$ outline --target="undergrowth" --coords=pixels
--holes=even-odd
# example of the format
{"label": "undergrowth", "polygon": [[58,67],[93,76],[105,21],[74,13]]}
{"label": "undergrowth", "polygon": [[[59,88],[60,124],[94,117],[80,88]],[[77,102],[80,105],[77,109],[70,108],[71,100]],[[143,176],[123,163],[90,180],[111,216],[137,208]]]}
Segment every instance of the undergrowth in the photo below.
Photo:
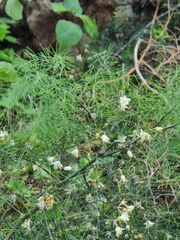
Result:
{"label": "undergrowth", "polygon": [[166,69],[164,77],[166,83],[154,85],[159,94],[154,93],[139,84],[135,76],[125,76],[123,68],[117,67],[117,63],[109,51],[94,55],[93,62],[85,73],[80,72],[75,68],[73,57],[66,54],[59,54],[49,49],[44,49],[40,54],[36,55],[28,49],[26,53],[30,60],[19,60],[15,62],[15,68],[18,73],[19,77],[3,95],[0,100],[1,110],[0,152],[1,160],[0,178],[1,182],[0,213],[0,239],[55,239],[79,240],[84,239],[143,239],[147,240],[162,239],[179,239],[180,218],[179,213],[180,188],[179,183],[179,158],[180,154],[179,129],[180,107],[179,103],[180,85],[180,70]]}

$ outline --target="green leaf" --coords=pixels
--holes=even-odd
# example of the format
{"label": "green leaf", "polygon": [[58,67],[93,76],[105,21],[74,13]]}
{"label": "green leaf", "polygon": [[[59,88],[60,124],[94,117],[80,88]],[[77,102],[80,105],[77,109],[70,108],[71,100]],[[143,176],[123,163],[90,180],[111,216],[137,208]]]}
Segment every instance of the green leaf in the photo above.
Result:
{"label": "green leaf", "polygon": [[[39,179],[46,178],[51,178],[51,176],[52,175],[48,174],[49,170],[47,167],[44,167],[44,169],[40,168],[38,169],[40,170],[36,170],[34,173],[34,179],[38,179],[37,180]],[[44,171],[47,170],[48,172]]]}
{"label": "green leaf", "polygon": [[7,183],[6,181],[6,185],[8,189],[12,190],[17,193],[20,194],[24,194],[28,192],[29,190],[26,186],[24,181],[19,179],[15,180],[14,179],[10,179]]}
{"label": "green leaf", "polygon": [[3,23],[9,24],[13,24],[17,22],[16,21],[12,19],[6,18],[0,18],[0,24]]}
{"label": "green leaf", "polygon": [[1,25],[0,23],[0,41],[3,41],[6,36],[9,32],[8,28],[9,29],[10,28],[6,23],[2,23]]}
{"label": "green leaf", "polygon": [[81,15],[77,17],[80,17],[83,22],[84,26],[85,29],[88,34],[95,40],[97,39],[98,35],[98,29],[96,23],[90,19],[87,15]]}
{"label": "green leaf", "polygon": [[81,158],[80,161],[80,165],[81,167],[87,164],[89,161],[87,158]]}
{"label": "green leaf", "polygon": [[[3,50],[0,50],[0,60],[7,61],[8,62],[12,62],[14,58],[14,50],[11,48],[7,48]],[[0,71],[1,73],[1,69]]]}
{"label": "green leaf", "polygon": [[14,43],[18,43],[19,42],[18,39],[12,36],[9,36],[9,35],[5,37],[5,41],[6,40],[9,42]]}
{"label": "green leaf", "polygon": [[4,81],[11,82],[13,82],[17,80],[18,76],[18,75],[12,64],[2,61],[1,63],[0,61],[0,79]]}
{"label": "green leaf", "polygon": [[81,15],[82,13],[82,9],[78,0],[64,0],[63,4],[64,8],[68,9],[70,11],[76,15]]}
{"label": "green leaf", "polygon": [[73,23],[69,21],[63,20],[59,20],[56,25],[55,31],[56,33],[56,38],[59,45],[61,49],[62,50],[66,49],[72,46],[73,46],[79,42],[81,38],[83,33],[79,25]]}
{"label": "green leaf", "polygon": [[64,7],[62,2],[57,2],[59,3],[51,3],[53,11],[56,12],[61,12],[61,13],[65,12],[69,12],[69,9],[67,9]]}
{"label": "green leaf", "polygon": [[22,19],[22,15],[23,7],[21,3],[17,0],[7,0],[6,7],[5,5],[5,10],[8,16],[9,16],[13,19],[15,20],[19,20]]}
{"label": "green leaf", "polygon": [[0,101],[0,106],[3,106],[9,109],[13,108],[15,106],[21,107],[23,110],[23,105],[18,101],[23,98],[24,98],[28,90],[28,83],[21,79],[20,79],[16,82],[11,83],[11,86],[7,92],[3,94],[2,99]]}

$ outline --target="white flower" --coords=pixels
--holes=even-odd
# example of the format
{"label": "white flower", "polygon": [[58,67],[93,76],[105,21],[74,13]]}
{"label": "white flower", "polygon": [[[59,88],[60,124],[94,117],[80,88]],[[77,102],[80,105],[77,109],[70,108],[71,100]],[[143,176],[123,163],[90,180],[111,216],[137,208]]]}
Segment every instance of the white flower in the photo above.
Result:
{"label": "white flower", "polygon": [[66,166],[62,169],[64,169],[64,171],[71,171],[72,169],[72,167],[70,166]]}
{"label": "white flower", "polygon": [[76,56],[76,60],[80,62],[84,61],[83,60],[82,56],[81,55],[81,54],[77,55]]}
{"label": "white flower", "polygon": [[15,144],[14,140],[10,140],[9,146],[14,146]]}
{"label": "white flower", "polygon": [[126,206],[126,201],[124,199],[120,202],[119,206]]}
{"label": "white flower", "polygon": [[73,155],[77,158],[78,158],[79,152],[78,148],[77,147],[70,153]]}
{"label": "white flower", "polygon": [[162,127],[155,127],[154,130],[158,132],[160,132],[164,130],[164,128]]}
{"label": "white flower", "polygon": [[127,98],[124,94],[124,96],[120,97],[120,101],[119,102],[121,110],[122,111],[126,111],[124,110],[129,107],[126,107],[129,105],[130,99],[131,98]]}
{"label": "white flower", "polygon": [[116,233],[116,237],[118,237],[122,235],[123,233],[124,228],[116,227],[115,231]]}
{"label": "white flower", "polygon": [[34,171],[38,170],[39,172],[39,166],[35,165],[33,165],[33,171]]}
{"label": "white flower", "polygon": [[1,139],[5,139],[5,137],[8,137],[8,132],[6,131],[0,131],[0,137]]}
{"label": "white flower", "polygon": [[126,230],[129,231],[130,231],[130,225],[126,225]]}
{"label": "white flower", "polygon": [[125,175],[121,175],[121,180],[123,183],[127,183],[127,179],[126,179]]}
{"label": "white flower", "polygon": [[102,142],[105,143],[110,143],[110,141],[109,137],[105,134],[104,133],[101,137]]}
{"label": "white flower", "polygon": [[95,120],[97,117],[96,113],[92,112],[94,113],[91,113],[92,120],[93,118]]}
{"label": "white flower", "polygon": [[119,218],[118,216],[118,219],[120,223],[129,221],[129,216],[127,212],[125,212],[123,213],[122,214]]}
{"label": "white flower", "polygon": [[14,193],[11,197],[12,202],[15,203],[17,199],[17,197]]}
{"label": "white flower", "polygon": [[60,169],[60,171],[63,167],[63,166],[60,161],[56,161],[50,164],[54,165],[54,169],[56,170]]}
{"label": "white flower", "polygon": [[126,206],[126,210],[129,214],[130,213],[134,210],[135,207],[132,205],[128,206],[127,204]]}
{"label": "white flower", "polygon": [[47,162],[48,160],[51,164],[55,159],[55,157],[47,157]]}
{"label": "white flower", "polygon": [[149,228],[153,226],[155,223],[154,223],[150,221],[146,221],[146,223],[144,223],[145,227],[145,228]]}
{"label": "white flower", "polygon": [[74,78],[74,75],[72,74],[70,74],[68,75],[70,80]]}
{"label": "white flower", "polygon": [[22,227],[27,228],[29,228],[32,221],[29,219],[28,220],[26,219],[22,225]]}
{"label": "white flower", "polygon": [[117,140],[114,141],[116,142],[123,143],[127,142],[126,141],[127,136],[126,136],[122,135],[124,136],[119,136]]}
{"label": "white flower", "polygon": [[110,231],[107,231],[105,235],[107,238],[110,238],[112,235]]}
{"label": "white flower", "polygon": [[141,142],[146,141],[150,141],[151,139],[151,135],[150,134],[146,132],[141,129],[139,135],[140,139],[141,137]]}
{"label": "white flower", "polygon": [[38,209],[42,211],[43,209],[44,211],[45,205],[44,196],[43,198],[43,196],[39,198],[38,201],[37,206],[40,208]]}
{"label": "white flower", "polygon": [[127,154],[131,159],[133,156],[133,154],[131,150],[129,150],[128,149]]}

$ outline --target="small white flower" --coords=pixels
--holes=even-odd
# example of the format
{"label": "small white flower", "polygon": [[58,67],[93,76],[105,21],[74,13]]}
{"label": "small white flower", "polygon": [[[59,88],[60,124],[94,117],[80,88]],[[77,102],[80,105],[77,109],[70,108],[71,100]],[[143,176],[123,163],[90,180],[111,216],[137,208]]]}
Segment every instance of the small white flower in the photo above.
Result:
{"label": "small white flower", "polygon": [[76,60],[80,62],[84,61],[83,60],[82,56],[81,55],[81,54],[77,55],[76,56]]}
{"label": "small white flower", "polygon": [[115,140],[115,142],[121,143],[125,143],[126,141],[127,136],[126,136],[122,135],[124,136],[119,136],[118,139]]}
{"label": "small white flower", "polygon": [[115,231],[116,233],[116,237],[118,237],[122,235],[123,233],[124,228],[116,227]]}
{"label": "small white flower", "polygon": [[47,157],[47,162],[48,160],[51,164],[55,159],[55,157]]}
{"label": "small white flower", "polygon": [[129,216],[127,212],[125,212],[123,213],[122,214],[119,218],[118,216],[118,219],[120,223],[129,221]]}
{"label": "small white flower", "polygon": [[112,235],[110,231],[107,231],[105,235],[107,238],[110,238]]}
{"label": "small white flower", "polygon": [[29,218],[28,220],[26,219],[22,225],[22,227],[27,228],[25,229],[29,228],[32,222]]}
{"label": "small white flower", "polygon": [[126,206],[126,201],[124,199],[120,202],[119,206]]}
{"label": "small white flower", "polygon": [[120,105],[121,111],[126,111],[124,110],[129,107],[126,106],[128,106],[131,99],[126,97],[125,95],[123,96],[121,96],[120,99],[119,103]]}
{"label": "small white flower", "polygon": [[44,209],[46,205],[44,199],[43,195],[42,198],[41,196],[38,200],[37,206],[40,208],[38,209],[42,211],[43,209],[44,211]]}
{"label": "small white flower", "polygon": [[151,135],[150,134],[146,132],[141,129],[139,135],[140,139],[141,137],[141,142],[146,141],[150,141],[151,139]]}
{"label": "small white flower", "polygon": [[0,138],[4,140],[6,136],[7,138],[8,136],[8,132],[6,131],[0,131]]}
{"label": "small white flower", "polygon": [[154,130],[158,132],[161,132],[165,129],[162,127],[155,127]]}
{"label": "small white flower", "polygon": [[42,210],[40,211],[44,210],[45,206],[45,202],[42,201],[42,202],[37,203],[37,205],[39,209],[40,210]]}
{"label": "small white flower", "polygon": [[72,167],[70,166],[66,166],[62,169],[64,169],[64,171],[71,171],[72,169]]}
{"label": "small white flower", "polygon": [[127,204],[126,206],[126,210],[129,214],[130,213],[134,210],[135,207],[132,205],[128,206]]}
{"label": "small white flower", "polygon": [[39,167],[37,165],[33,165],[33,171],[34,171],[38,170],[39,172]]}
{"label": "small white flower", "polygon": [[145,228],[149,228],[153,226],[155,223],[154,223],[150,221],[146,221],[146,223],[144,223],[145,227]]}
{"label": "small white flower", "polygon": [[93,118],[95,120],[97,117],[96,113],[92,112],[94,113],[91,113],[92,120]]}
{"label": "small white flower", "polygon": [[121,180],[123,183],[127,183],[127,179],[126,179],[125,175],[121,175]]}
{"label": "small white flower", "polygon": [[26,149],[31,150],[34,148],[29,144],[26,144],[25,147]]}
{"label": "small white flower", "polygon": [[60,161],[56,161],[50,164],[54,165],[54,169],[56,170],[60,169],[60,171],[63,167],[63,166]]}
{"label": "small white flower", "polygon": [[73,154],[77,159],[79,155],[79,151],[77,147],[71,152],[72,156]]}
{"label": "small white flower", "polygon": [[14,146],[15,144],[14,140],[10,140],[9,146]]}
{"label": "small white flower", "polygon": [[11,197],[12,202],[15,203],[17,199],[17,197],[14,193]]}
{"label": "small white flower", "polygon": [[128,149],[127,154],[130,158],[133,158],[133,154],[131,150],[129,150]]}
{"label": "small white flower", "polygon": [[101,137],[102,142],[105,143],[110,143],[110,141],[109,137],[105,134],[104,133]]}
{"label": "small white flower", "polygon": [[70,74],[68,75],[70,80],[74,78],[74,75],[72,74]]}
{"label": "small white flower", "polygon": [[130,231],[130,225],[126,225],[126,230],[129,231]]}

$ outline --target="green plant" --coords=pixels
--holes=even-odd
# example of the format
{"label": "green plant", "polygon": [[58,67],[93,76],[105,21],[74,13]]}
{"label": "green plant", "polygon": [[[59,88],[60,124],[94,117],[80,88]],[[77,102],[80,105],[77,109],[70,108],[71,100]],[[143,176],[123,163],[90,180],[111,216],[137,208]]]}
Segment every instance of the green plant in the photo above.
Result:
{"label": "green plant", "polygon": [[[79,78],[75,80],[76,71],[72,57],[55,52],[49,49],[44,49],[37,55],[28,50],[29,61],[20,59],[15,66],[19,75],[19,79],[11,85],[9,93],[3,94],[0,105],[6,106],[6,111],[13,107],[15,111],[15,120],[13,125],[6,122],[0,129],[0,161],[1,165],[0,174],[1,186],[0,209],[2,213],[0,220],[1,225],[0,238],[8,240],[13,235],[14,239],[75,239],[121,239],[129,238],[150,240],[155,239],[166,239],[168,235],[173,239],[179,239],[179,208],[178,204],[179,196],[179,124],[179,98],[180,86],[179,69],[169,69],[169,73],[164,75],[167,84],[156,86],[161,96],[148,91],[139,84],[134,85],[131,78],[123,75],[123,70],[117,67],[116,62],[110,52],[94,53],[92,63],[88,71],[83,73],[78,73]],[[26,112],[29,108],[33,113]]]}
{"label": "green plant", "polygon": [[[7,41],[11,43],[18,43],[18,39],[14,37],[11,35],[10,26],[9,24],[14,24],[15,22],[14,20],[5,18],[0,18],[0,41]],[[0,50],[0,60],[11,62],[13,61],[14,57],[14,50],[11,48],[6,48],[2,50]]]}
{"label": "green plant", "polygon": [[64,20],[60,20],[57,22],[55,32],[56,30],[56,38],[61,50],[63,50],[72,46],[73,46],[79,42],[83,34],[83,32],[81,28],[78,24],[74,23],[75,22],[79,19],[81,19],[83,23],[85,31],[95,40],[97,39],[98,35],[98,31],[96,23],[90,19],[87,15],[82,14],[82,9],[80,5],[78,0],[64,0],[63,2],[57,3],[51,3],[54,11],[60,13],[70,12],[74,17],[74,22]]}

